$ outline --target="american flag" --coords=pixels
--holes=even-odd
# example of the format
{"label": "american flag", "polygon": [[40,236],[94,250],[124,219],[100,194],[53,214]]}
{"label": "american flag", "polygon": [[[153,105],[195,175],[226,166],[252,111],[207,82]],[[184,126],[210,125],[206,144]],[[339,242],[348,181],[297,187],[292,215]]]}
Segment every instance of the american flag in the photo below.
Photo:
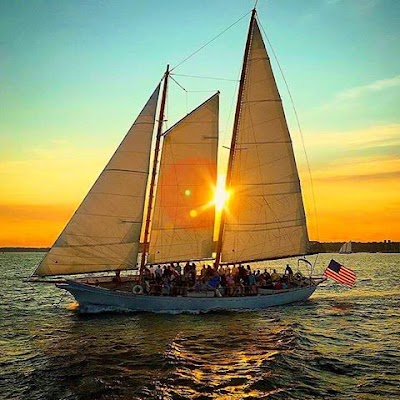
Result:
{"label": "american flag", "polygon": [[324,276],[329,277],[349,287],[353,286],[356,280],[356,276],[354,272],[340,264],[332,259],[329,264],[323,275]]}

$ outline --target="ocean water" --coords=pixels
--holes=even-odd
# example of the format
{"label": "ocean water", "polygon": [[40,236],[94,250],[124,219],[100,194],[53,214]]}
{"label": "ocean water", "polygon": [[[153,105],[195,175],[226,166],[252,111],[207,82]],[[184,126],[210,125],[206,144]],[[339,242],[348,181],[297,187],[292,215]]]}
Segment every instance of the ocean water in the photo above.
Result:
{"label": "ocean water", "polygon": [[[306,302],[254,312],[213,313],[200,315],[106,314],[82,315],[77,312],[72,297],[50,285],[33,285],[22,282],[42,257],[41,253],[0,253],[0,399],[125,399],[383,399],[400,399],[400,254],[325,254],[318,257],[317,272],[321,272],[332,257],[356,271],[359,279],[352,290],[328,281]],[[272,268],[277,262],[266,265]]]}

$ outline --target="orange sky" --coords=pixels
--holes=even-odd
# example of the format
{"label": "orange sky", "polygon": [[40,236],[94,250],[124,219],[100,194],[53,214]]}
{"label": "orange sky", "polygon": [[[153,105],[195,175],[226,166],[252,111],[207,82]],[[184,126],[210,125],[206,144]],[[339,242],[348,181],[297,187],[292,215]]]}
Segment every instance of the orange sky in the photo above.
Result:
{"label": "orange sky", "polygon": [[[107,150],[77,150],[63,143],[51,143],[38,149],[32,149],[31,156],[23,161],[0,164],[0,246],[50,246],[55,240],[107,161]],[[313,179],[318,226],[318,233],[315,223],[314,203],[312,199],[310,181],[304,164],[299,160],[301,177],[309,228],[310,239],[324,241],[381,241],[387,239],[400,242],[400,179],[399,175],[400,159],[386,155],[342,158],[338,155],[327,160],[319,161],[310,157]],[[326,135],[324,140],[314,140],[311,133],[311,154],[318,154],[319,146],[333,145],[337,135]],[[381,135],[386,131],[386,139],[398,137],[399,126],[379,127]],[[375,131],[367,130],[363,132],[353,132],[350,136],[352,141],[359,134],[359,140],[365,143],[370,135],[375,135]],[[338,149],[344,154],[346,146],[355,146],[342,140]]]}

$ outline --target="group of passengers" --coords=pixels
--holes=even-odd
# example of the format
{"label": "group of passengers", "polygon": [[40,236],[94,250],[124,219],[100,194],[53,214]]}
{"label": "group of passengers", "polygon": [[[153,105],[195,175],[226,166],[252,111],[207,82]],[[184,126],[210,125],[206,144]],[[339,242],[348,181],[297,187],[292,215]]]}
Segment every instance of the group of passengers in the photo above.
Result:
{"label": "group of passengers", "polygon": [[278,290],[301,286],[306,284],[302,276],[298,274],[294,274],[290,265],[287,265],[285,272],[282,276],[274,269],[271,275],[266,268],[263,272],[259,269],[253,272],[250,265],[244,266],[242,264],[229,266],[225,265],[218,268],[213,267],[209,265],[203,265],[198,275],[195,264],[187,262],[183,268],[179,263],[172,263],[164,266],[154,265],[145,267],[143,274],[144,288],[145,292],[149,294],[160,295],[185,295],[189,292],[196,292],[214,290],[218,296],[242,296],[257,295],[260,288]]}

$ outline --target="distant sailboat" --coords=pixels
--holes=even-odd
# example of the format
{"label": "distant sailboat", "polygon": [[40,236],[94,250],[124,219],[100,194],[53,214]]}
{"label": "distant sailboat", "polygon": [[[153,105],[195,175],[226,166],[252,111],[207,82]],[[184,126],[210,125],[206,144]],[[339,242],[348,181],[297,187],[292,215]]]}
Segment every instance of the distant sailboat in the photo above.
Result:
{"label": "distant sailboat", "polygon": [[339,251],[340,254],[348,254],[352,253],[352,242],[350,241],[346,242],[341,246],[341,247]]}
{"label": "distant sailboat", "polygon": [[[215,219],[215,207],[212,201],[212,188],[216,185],[217,168],[219,93],[215,94],[167,131],[162,132],[169,73],[168,66],[161,85],[157,87],[113,156],[49,252],[33,274],[37,277],[137,269],[140,254],[139,277],[123,278],[120,287],[111,286],[109,277],[66,279],[56,281],[57,286],[70,292],[80,304],[81,310],[89,311],[92,306],[114,309],[161,312],[189,312],[238,309],[258,309],[304,300],[311,296],[323,278],[301,280],[301,284],[282,290],[274,290],[251,296],[223,296],[215,290],[215,297],[197,296],[185,289],[179,296],[155,296],[145,290],[143,278],[147,264],[187,262],[212,259],[214,250],[213,236]],[[231,196],[222,214],[216,247],[215,266],[243,263],[306,255],[310,249],[299,178],[284,112],[262,36],[253,9],[246,43],[227,171],[226,190]],[[153,145],[153,129],[157,132]],[[160,113],[156,124],[157,107]],[[144,238],[140,244],[141,232]],[[150,155],[153,151],[153,163]]]}

